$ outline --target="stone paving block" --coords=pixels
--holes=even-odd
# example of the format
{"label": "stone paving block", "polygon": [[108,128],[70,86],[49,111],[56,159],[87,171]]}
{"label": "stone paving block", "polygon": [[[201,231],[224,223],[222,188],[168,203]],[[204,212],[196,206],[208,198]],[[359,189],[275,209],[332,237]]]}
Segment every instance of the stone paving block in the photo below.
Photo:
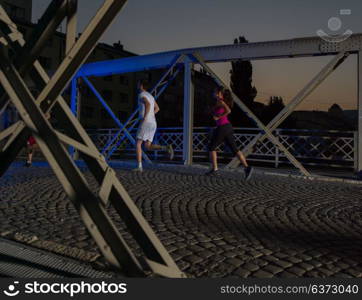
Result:
{"label": "stone paving block", "polygon": [[280,259],[284,259],[284,258],[288,257],[288,255],[284,253],[280,252],[277,252],[272,255]]}
{"label": "stone paving block", "polygon": [[268,256],[272,254],[274,252],[268,249],[260,249],[260,251],[263,255]]}
{"label": "stone paving block", "polygon": [[279,276],[277,277],[290,278],[298,278],[298,276],[294,274],[287,271],[283,271],[283,272],[276,274]]}
{"label": "stone paving block", "polygon": [[315,267],[312,265],[304,262],[300,262],[302,263],[297,264],[298,267],[303,269],[307,271],[310,271],[314,269]]}
{"label": "stone paving block", "polygon": [[298,277],[302,277],[303,275],[306,271],[305,269],[295,266],[293,266],[289,268],[285,271],[289,271],[287,272],[294,274]]}
{"label": "stone paving block", "polygon": [[251,275],[251,272],[247,270],[242,268],[238,268],[237,270],[233,271],[232,275],[233,273],[234,275],[242,278],[246,278],[249,277],[250,273]]}
{"label": "stone paving block", "polygon": [[194,255],[190,255],[185,257],[182,259],[192,264],[196,264],[202,262],[203,260],[203,258],[199,256]]}
{"label": "stone paving block", "polygon": [[253,272],[257,270],[259,270],[260,267],[257,265],[253,263],[252,263],[249,262],[245,264],[241,267],[251,272]]}
{"label": "stone paving block", "polygon": [[271,264],[268,265],[263,268],[264,272],[265,271],[272,274],[276,274],[282,272],[283,272],[284,269],[278,266]]}
{"label": "stone paving block", "polygon": [[285,269],[291,267],[293,264],[287,261],[281,260],[277,260],[273,262],[275,264]]}
{"label": "stone paving block", "polygon": [[227,252],[223,252],[223,255],[226,257],[231,258],[235,257],[238,253],[239,252],[231,251],[225,251]]}
{"label": "stone paving block", "polygon": [[298,258],[293,256],[288,256],[290,257],[284,258],[294,264],[298,264],[298,263],[302,262],[302,260]]}
{"label": "stone paving block", "polygon": [[270,278],[274,277],[272,273],[267,272],[264,270],[259,270],[253,273],[253,277],[258,278]]}
{"label": "stone paving block", "polygon": [[362,278],[362,272],[361,270],[349,269],[350,270],[345,270],[346,273],[352,275],[352,277],[361,278]]}
{"label": "stone paving block", "polygon": [[235,258],[228,258],[224,261],[227,263],[235,267],[238,267],[244,263],[242,260]]}

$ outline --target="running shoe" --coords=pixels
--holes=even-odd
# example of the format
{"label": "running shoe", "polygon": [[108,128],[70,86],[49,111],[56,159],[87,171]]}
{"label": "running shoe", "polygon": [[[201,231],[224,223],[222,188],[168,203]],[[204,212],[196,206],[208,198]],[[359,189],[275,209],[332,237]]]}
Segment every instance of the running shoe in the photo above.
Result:
{"label": "running shoe", "polygon": [[220,174],[219,171],[220,170],[215,170],[213,169],[211,170],[204,175],[209,176],[218,176]]}
{"label": "running shoe", "polygon": [[167,151],[169,155],[169,159],[172,160],[174,159],[174,152],[173,147],[170,143],[167,147]]}
{"label": "running shoe", "polygon": [[251,178],[253,171],[254,171],[252,167],[248,166],[250,167],[245,168],[245,180],[247,181]]}

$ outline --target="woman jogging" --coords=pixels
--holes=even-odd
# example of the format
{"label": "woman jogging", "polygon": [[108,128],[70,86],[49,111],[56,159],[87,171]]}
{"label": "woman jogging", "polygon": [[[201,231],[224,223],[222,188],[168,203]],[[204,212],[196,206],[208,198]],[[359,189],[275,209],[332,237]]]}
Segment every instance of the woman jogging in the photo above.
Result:
{"label": "woman jogging", "polygon": [[252,174],[253,170],[248,164],[244,156],[241,151],[237,148],[235,140],[233,134],[233,127],[228,119],[228,115],[230,114],[233,107],[233,99],[230,90],[226,90],[221,87],[218,87],[215,92],[216,103],[212,109],[212,114],[213,118],[216,122],[216,129],[214,130],[212,138],[209,146],[210,158],[212,165],[212,170],[206,174],[209,175],[218,175],[217,151],[216,150],[221,144],[226,143],[233,152],[239,159],[241,163],[245,169],[245,179],[249,180]]}

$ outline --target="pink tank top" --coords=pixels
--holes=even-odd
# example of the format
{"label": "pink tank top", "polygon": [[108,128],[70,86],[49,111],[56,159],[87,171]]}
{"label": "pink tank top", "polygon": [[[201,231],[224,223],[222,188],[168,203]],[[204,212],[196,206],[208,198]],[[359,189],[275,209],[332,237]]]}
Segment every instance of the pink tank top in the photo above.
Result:
{"label": "pink tank top", "polygon": [[[228,124],[231,122],[229,121],[227,116],[224,116],[222,117],[218,120],[216,122],[217,126],[221,126],[227,124]],[[225,108],[223,107],[219,107],[214,110],[214,114],[217,116],[219,116],[225,113]]]}

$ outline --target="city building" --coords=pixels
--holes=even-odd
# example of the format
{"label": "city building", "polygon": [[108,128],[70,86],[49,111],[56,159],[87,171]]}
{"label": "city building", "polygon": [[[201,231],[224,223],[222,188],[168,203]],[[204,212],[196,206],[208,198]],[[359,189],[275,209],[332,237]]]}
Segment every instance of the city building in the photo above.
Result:
{"label": "city building", "polygon": [[22,20],[26,21],[31,22],[32,14],[32,1],[30,0],[0,0],[0,6],[1,4],[11,18],[14,18],[18,20]]}

